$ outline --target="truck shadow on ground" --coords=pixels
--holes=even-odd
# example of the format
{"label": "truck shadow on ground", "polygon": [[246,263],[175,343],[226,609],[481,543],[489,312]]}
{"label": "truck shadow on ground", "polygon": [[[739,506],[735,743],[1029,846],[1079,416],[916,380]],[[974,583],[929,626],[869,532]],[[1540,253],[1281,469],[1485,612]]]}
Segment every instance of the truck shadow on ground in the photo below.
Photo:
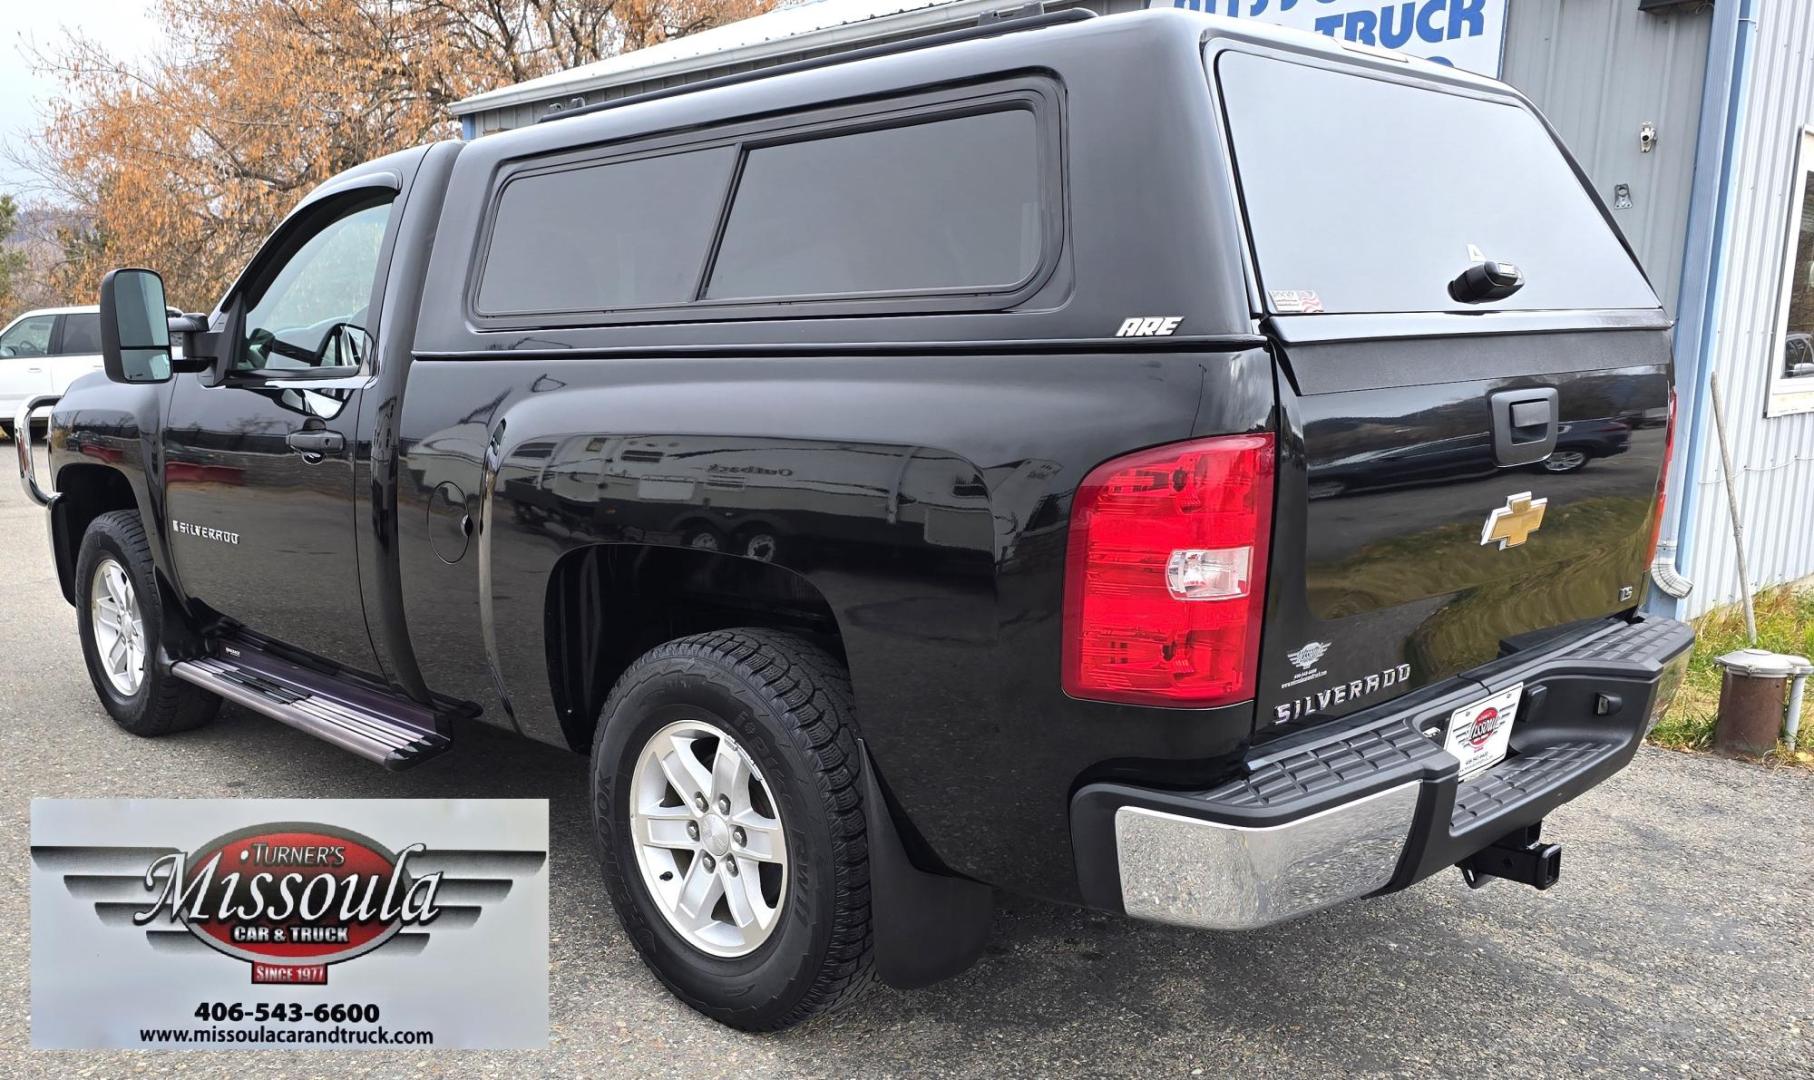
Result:
{"label": "truck shadow on ground", "polygon": [[[1403,892],[1254,933],[1213,934],[1140,923],[1035,900],[1002,897],[988,951],[970,972],[915,993],[881,989],[835,1016],[778,1037],[751,1039],[698,1018],[665,994],[619,932],[594,861],[584,758],[481,727],[459,732],[453,753],[409,772],[392,774],[231,705],[212,728],[159,741],[161,750],[215,757],[228,792],[271,797],[464,797],[549,799],[551,832],[552,1020],[556,1036],[613,1022],[656,1023],[672,1039],[731,1047],[808,1072],[914,1071],[922,1054],[961,1070],[1032,1069],[1035,1063],[1110,1072],[1126,1070],[1134,1058],[1206,1065],[1211,1075],[1239,1061],[1290,1060],[1295,1071],[1320,1062],[1347,1072],[1453,1068],[1546,1026],[1549,1053],[1578,1066],[1668,1059],[1668,1017],[1647,1016],[1643,971],[1679,966],[1690,943],[1669,941],[1681,928],[1679,898],[1578,873],[1572,888],[1541,894],[1506,884],[1471,894],[1448,874]],[[1644,924],[1644,933],[1608,935],[1598,930],[1612,919]],[[1636,994],[1629,1016],[1619,999]]]}

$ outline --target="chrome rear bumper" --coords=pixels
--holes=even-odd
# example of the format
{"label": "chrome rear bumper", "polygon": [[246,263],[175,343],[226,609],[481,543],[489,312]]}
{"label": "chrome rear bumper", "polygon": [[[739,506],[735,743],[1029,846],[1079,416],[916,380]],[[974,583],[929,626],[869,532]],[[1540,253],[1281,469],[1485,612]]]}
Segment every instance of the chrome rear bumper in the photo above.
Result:
{"label": "chrome rear bumper", "polygon": [[[1467,859],[1596,785],[1628,764],[1688,658],[1692,629],[1670,619],[1615,622],[1557,648],[1520,655],[1385,705],[1256,749],[1228,781],[1204,791],[1165,791],[1109,781],[1084,785],[1072,798],[1072,823],[1080,890],[1088,905],[1165,923],[1224,930],[1263,927],[1355,898],[1398,889]],[[1508,758],[1462,783],[1457,760],[1423,732],[1445,725],[1452,710],[1521,682],[1524,688]]]}
{"label": "chrome rear bumper", "polygon": [[1391,882],[1414,824],[1420,784],[1409,782],[1283,825],[1251,828],[1187,817],[1141,807],[1123,806],[1114,815],[1123,905],[1128,916],[1193,927],[1230,930],[1265,926],[1379,890]]}

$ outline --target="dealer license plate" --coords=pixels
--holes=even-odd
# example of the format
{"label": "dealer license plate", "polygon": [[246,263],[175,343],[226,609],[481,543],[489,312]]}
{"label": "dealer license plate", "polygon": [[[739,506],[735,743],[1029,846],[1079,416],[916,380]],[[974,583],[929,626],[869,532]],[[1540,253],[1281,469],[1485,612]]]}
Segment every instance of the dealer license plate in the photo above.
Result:
{"label": "dealer license plate", "polygon": [[1464,780],[1500,762],[1507,754],[1511,733],[1522,691],[1521,683],[1456,710],[1452,713],[1444,748],[1460,761],[1460,778]]}

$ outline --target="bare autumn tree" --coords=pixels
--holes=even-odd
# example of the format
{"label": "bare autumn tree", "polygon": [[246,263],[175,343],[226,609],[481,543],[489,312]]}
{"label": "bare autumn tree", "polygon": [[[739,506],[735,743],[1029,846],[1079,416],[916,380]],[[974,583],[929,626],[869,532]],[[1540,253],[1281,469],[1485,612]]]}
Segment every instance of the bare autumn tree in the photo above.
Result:
{"label": "bare autumn tree", "polygon": [[775,0],[158,0],[167,44],[152,61],[129,65],[79,36],[39,58],[64,84],[25,156],[60,201],[73,207],[89,225],[62,238],[64,258],[52,271],[58,290],[70,298],[91,297],[108,267],[146,265],[163,271],[172,302],[192,311],[210,305],[285,212],[311,187],[341,170],[391,151],[457,134],[447,106],[472,93],[574,66],[758,13]]}

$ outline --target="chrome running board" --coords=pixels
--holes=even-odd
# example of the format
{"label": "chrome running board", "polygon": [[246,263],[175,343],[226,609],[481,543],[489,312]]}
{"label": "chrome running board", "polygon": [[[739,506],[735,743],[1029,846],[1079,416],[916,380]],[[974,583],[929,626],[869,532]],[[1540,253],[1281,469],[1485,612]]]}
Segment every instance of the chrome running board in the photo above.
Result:
{"label": "chrome running board", "polygon": [[217,646],[217,655],[176,662],[171,669],[174,676],[394,770],[407,768],[444,752],[451,744],[432,710],[416,702],[377,691],[292,662],[251,646],[234,643]]}

